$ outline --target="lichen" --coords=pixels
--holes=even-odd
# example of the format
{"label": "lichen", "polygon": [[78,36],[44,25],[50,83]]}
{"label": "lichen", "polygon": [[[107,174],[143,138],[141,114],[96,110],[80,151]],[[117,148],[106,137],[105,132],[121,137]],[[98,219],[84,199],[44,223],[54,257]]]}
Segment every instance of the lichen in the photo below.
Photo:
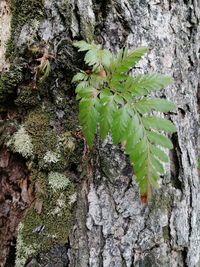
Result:
{"label": "lichen", "polygon": [[73,137],[72,136],[70,131],[66,131],[68,132],[63,133],[61,137],[58,140],[59,144],[63,147],[64,151],[68,153],[70,152],[70,153],[74,151],[76,146],[75,143],[75,138]]}
{"label": "lichen", "polygon": [[70,205],[74,204],[77,200],[77,192],[74,193],[74,194],[69,197],[69,203]]}
{"label": "lichen", "polygon": [[45,153],[43,159],[41,157],[41,159],[39,163],[40,168],[44,170],[50,170],[56,172],[60,172],[64,171],[67,166],[69,162],[73,157],[76,146],[75,138],[73,138],[70,132],[66,132],[62,134],[57,136],[57,142],[53,150],[50,150]]}
{"label": "lichen", "polygon": [[15,267],[21,267],[25,265],[27,258],[35,253],[37,246],[35,243],[25,244],[23,239],[23,235],[24,225],[25,224],[21,223],[18,226],[17,232],[18,232],[17,242],[16,251],[16,256]]}
{"label": "lichen", "polygon": [[[27,209],[18,229],[16,252],[16,267],[24,266],[28,258],[48,249],[56,244],[64,244],[66,243],[71,222],[73,219],[72,211],[73,205],[76,201],[76,190],[74,185],[65,174],[69,161],[74,159],[70,156],[77,153],[76,140],[70,132],[76,126],[74,115],[76,108],[73,103],[68,101],[66,97],[66,91],[62,88],[57,91],[58,96],[62,90],[62,102],[57,104],[53,98],[49,101],[49,95],[53,96],[53,92],[47,89],[47,83],[51,88],[51,76],[47,82],[34,87],[34,69],[37,61],[29,51],[31,43],[40,45],[41,40],[37,40],[38,37],[37,32],[40,26],[40,22],[44,15],[44,0],[11,0],[12,17],[11,28],[11,37],[7,46],[7,55],[13,63],[16,58],[21,58],[20,65],[16,65],[12,64],[10,70],[3,75],[0,82],[0,102],[5,102],[11,96],[19,111],[15,124],[17,128],[21,118],[22,120],[22,125],[16,133],[11,137],[9,146],[14,151],[20,153],[23,157],[28,158],[27,163],[31,178],[30,190],[35,194],[35,202]],[[63,123],[60,128],[53,124],[56,117],[56,113],[59,109],[64,112],[63,122],[71,120],[70,123]],[[60,11],[67,19],[66,10],[70,15],[71,8],[70,3],[64,1]],[[59,68],[55,70],[56,76],[63,77],[63,70]],[[27,72],[24,67],[28,65],[31,70]],[[69,73],[67,78],[71,80],[71,73]],[[64,81],[61,87],[67,85],[66,81]],[[70,22],[66,19],[66,25],[69,26]],[[69,62],[64,57],[63,62]],[[77,158],[82,156],[79,152]],[[23,43],[25,39],[28,43]],[[71,59],[69,69],[71,68]]]}
{"label": "lichen", "polygon": [[62,192],[57,200],[56,207],[53,211],[51,211],[52,216],[53,215],[62,216],[62,210],[63,210],[65,205],[66,199],[66,198],[64,194]]}
{"label": "lichen", "polygon": [[[19,263],[19,264],[15,266],[19,267],[21,263],[25,263],[26,259],[30,256],[35,255],[40,252],[45,251],[51,247],[56,244],[62,244],[66,243],[71,220],[72,220],[72,205],[70,202],[71,198],[75,193],[75,189],[73,184],[68,180],[68,185],[63,187],[58,191],[52,190],[51,186],[48,182],[47,175],[44,173],[35,171],[33,179],[35,185],[40,182],[41,189],[37,189],[36,197],[40,200],[42,204],[42,208],[41,212],[37,212],[36,206],[31,207],[27,212],[21,223],[23,227],[19,228],[17,239],[17,243],[16,264]],[[63,176],[62,178],[66,177],[59,173],[59,177]]]}
{"label": "lichen", "polygon": [[47,151],[45,155],[44,156],[44,161],[47,163],[55,163],[59,161],[60,159],[60,155],[58,153],[51,151]]}
{"label": "lichen", "polygon": [[7,145],[13,148],[13,152],[14,151],[20,154],[24,157],[27,158],[33,156],[33,145],[31,139],[29,135],[25,129],[24,126],[21,126],[20,128],[7,143]]}
{"label": "lichen", "polygon": [[69,186],[70,182],[68,178],[64,175],[60,173],[56,172],[50,172],[48,176],[49,185],[50,185],[53,191],[62,190],[63,190]]}

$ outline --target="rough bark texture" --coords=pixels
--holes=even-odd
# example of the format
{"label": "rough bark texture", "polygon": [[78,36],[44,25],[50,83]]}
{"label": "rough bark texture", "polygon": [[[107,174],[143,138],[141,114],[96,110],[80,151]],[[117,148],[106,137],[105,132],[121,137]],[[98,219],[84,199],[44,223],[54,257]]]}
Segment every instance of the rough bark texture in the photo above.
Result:
{"label": "rough bark texture", "polygon": [[0,4],[0,34],[1,38],[0,51],[0,71],[2,71],[6,64],[5,56],[6,50],[6,41],[7,43],[9,36],[10,38],[10,23],[11,21],[10,6],[8,2],[9,1],[6,1],[2,0]]}
{"label": "rough bark texture", "polygon": [[[5,184],[5,188],[15,184],[22,185],[19,189],[1,189],[5,195],[9,193],[9,198],[3,197],[0,206],[2,220],[0,266],[14,266],[13,262],[9,263],[9,249],[13,240],[17,237],[16,228],[24,212],[24,208],[28,208],[23,220],[23,228],[19,228],[17,252],[18,260],[16,266],[24,266],[26,260],[26,266],[113,267],[146,267],[150,266],[169,267],[200,267],[200,188],[197,168],[198,148],[198,101],[199,77],[200,3],[196,0],[161,1],[117,0],[98,1],[94,0],[43,0],[21,1],[12,0],[10,3],[3,1],[8,9],[12,10],[11,37],[6,53],[10,63],[10,70],[6,72],[4,59],[5,45],[1,45],[0,49],[2,74],[0,86],[0,100],[2,104],[1,122],[3,129],[1,136],[1,184]],[[132,178],[134,173],[128,161],[119,147],[113,146],[109,137],[103,144],[97,140],[93,151],[83,157],[83,140],[77,120],[77,107],[74,97],[74,88],[69,84],[73,73],[83,64],[80,56],[72,46],[73,39],[94,40],[116,52],[119,47],[127,46],[132,49],[140,45],[148,45],[152,51],[141,63],[142,70],[157,71],[172,75],[176,83],[169,89],[165,90],[161,94],[177,104],[177,112],[168,115],[177,127],[177,133],[171,136],[175,148],[170,152],[170,164],[166,166],[166,175],[162,178],[161,187],[147,206],[141,205],[137,186]],[[47,182],[52,176],[70,180],[70,187],[55,192]],[[46,52],[52,71],[43,83],[40,79],[43,75],[38,68],[39,60]],[[12,214],[16,204],[15,191],[18,191],[17,204],[28,203],[18,210],[17,220]],[[0,22],[10,21],[10,15],[3,14],[4,7],[1,3],[1,15]],[[5,31],[1,33],[2,39],[8,40],[9,22]],[[8,175],[17,168],[21,170],[19,176]],[[5,216],[10,229],[5,231]],[[31,240],[29,245],[20,230]],[[7,206],[10,213],[4,214]],[[73,202],[77,191],[77,202]],[[25,150],[21,144],[26,142]],[[24,200],[22,192],[26,192]],[[23,247],[29,248],[28,253]],[[19,143],[19,133],[22,139]],[[42,245],[34,244],[40,241]]]}

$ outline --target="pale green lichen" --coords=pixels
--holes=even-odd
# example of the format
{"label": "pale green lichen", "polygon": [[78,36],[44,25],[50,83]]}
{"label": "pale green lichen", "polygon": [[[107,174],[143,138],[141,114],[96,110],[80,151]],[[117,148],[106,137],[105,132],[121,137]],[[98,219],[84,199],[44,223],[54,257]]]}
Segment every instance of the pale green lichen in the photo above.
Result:
{"label": "pale green lichen", "polygon": [[63,190],[69,186],[70,182],[68,178],[64,175],[60,173],[56,172],[50,172],[48,176],[48,180],[49,184],[53,190],[53,191],[62,190]]}
{"label": "pale green lichen", "polygon": [[52,211],[51,212],[52,215],[62,216],[62,210],[64,209],[66,201],[66,197],[62,192],[56,202],[56,206],[54,210]]}
{"label": "pale green lichen", "polygon": [[31,139],[29,135],[23,126],[20,127],[20,128],[13,136],[8,142],[7,145],[14,148],[13,149],[13,150],[18,153],[22,155],[23,157],[27,158],[33,156],[33,145]]}
{"label": "pale green lichen", "polygon": [[47,151],[45,155],[44,156],[44,161],[47,163],[55,163],[59,161],[60,159],[60,155],[56,152],[51,151]]}
{"label": "pale green lichen", "polygon": [[24,243],[22,235],[24,227],[23,223],[19,223],[17,231],[18,231],[18,234],[16,248],[16,254],[15,267],[20,267],[24,266],[28,257],[34,254],[36,250],[37,245],[34,243],[28,245]]}
{"label": "pale green lichen", "polygon": [[77,200],[77,192],[74,193],[74,194],[69,197],[69,205],[73,205]]}
{"label": "pale green lichen", "polygon": [[43,177],[39,177],[43,174],[38,172],[37,174],[37,181],[41,178],[44,185],[41,191],[37,196],[42,202],[42,209],[39,213],[34,205],[30,208],[28,210],[21,222],[18,232],[17,241],[17,258],[16,263],[18,264],[17,267],[24,266],[24,264],[28,258],[39,253],[43,251],[47,251],[48,249],[56,244],[65,244],[67,241],[69,229],[72,218],[72,207],[69,203],[70,198],[75,192],[74,184],[70,183],[64,190],[60,191],[54,191],[48,183],[48,180]]}
{"label": "pale green lichen", "polygon": [[68,132],[65,132],[62,136],[58,138],[58,146],[62,146],[66,152],[67,150],[68,154],[70,151],[70,153],[74,151],[76,146],[75,143],[75,138],[73,137],[72,136],[70,131],[66,131]]}

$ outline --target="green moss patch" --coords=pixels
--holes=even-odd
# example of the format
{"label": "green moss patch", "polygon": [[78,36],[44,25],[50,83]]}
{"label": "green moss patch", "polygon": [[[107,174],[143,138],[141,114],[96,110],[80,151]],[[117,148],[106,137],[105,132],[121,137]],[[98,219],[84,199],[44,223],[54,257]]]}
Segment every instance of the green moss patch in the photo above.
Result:
{"label": "green moss patch", "polygon": [[11,0],[11,11],[12,15],[11,24],[11,37],[7,45],[7,49],[6,54],[7,57],[12,56],[15,50],[15,43],[14,45],[15,38],[19,36],[22,26],[24,25],[32,19],[36,19],[39,20],[43,17],[44,13],[44,1],[42,0]]}
{"label": "green moss patch", "polygon": [[57,139],[55,131],[49,126],[49,118],[48,114],[40,110],[36,110],[38,111],[34,111],[30,112],[25,121],[25,127],[27,131],[30,135],[33,143],[34,149],[34,153],[38,155],[39,157],[43,157],[45,153],[49,150],[54,150],[57,142]]}
{"label": "green moss patch", "polygon": [[[32,208],[30,208],[24,218],[21,222],[19,226],[17,246],[17,250],[16,267],[20,266],[20,264],[25,263],[26,259],[30,256],[35,255],[41,251],[45,251],[51,247],[56,244],[64,244],[67,242],[68,234],[70,223],[72,219],[72,204],[71,199],[75,193],[75,189],[72,183],[68,181],[67,186],[58,189],[52,190],[52,185],[49,184],[48,179],[46,174],[39,172],[34,172],[34,181],[36,178],[37,189],[36,187],[37,195],[37,200]],[[38,204],[39,203],[40,208],[38,211]],[[65,177],[66,181],[69,178]],[[64,174],[60,174],[63,176],[64,177]]]}
{"label": "green moss patch", "polygon": [[10,96],[17,93],[17,87],[23,79],[23,67],[20,65],[16,65],[14,64],[10,66],[10,70],[6,72],[1,76],[0,83],[0,103],[2,103],[6,101]]}
{"label": "green moss patch", "polygon": [[15,104],[20,107],[31,108],[38,105],[39,103],[39,96],[38,91],[34,89],[30,86],[22,86],[18,89],[19,93],[17,99],[15,100]]}

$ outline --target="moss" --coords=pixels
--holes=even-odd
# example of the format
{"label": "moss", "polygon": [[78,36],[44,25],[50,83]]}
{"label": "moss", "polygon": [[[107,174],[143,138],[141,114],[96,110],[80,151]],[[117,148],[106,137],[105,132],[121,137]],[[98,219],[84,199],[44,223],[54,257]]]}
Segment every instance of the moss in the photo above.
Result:
{"label": "moss", "polygon": [[47,182],[47,174],[45,172],[39,171],[36,164],[32,163],[29,169],[30,169],[31,173],[31,185],[30,185],[33,192],[35,192],[37,197],[40,199],[40,196],[42,199],[43,194],[45,191],[46,186]]}
{"label": "moss", "polygon": [[19,93],[17,99],[15,100],[15,104],[20,107],[30,108],[38,105],[39,101],[39,98],[38,91],[33,89],[33,87],[29,86],[22,86],[18,89]]}
{"label": "moss", "polygon": [[69,161],[70,161],[74,151],[76,147],[76,143],[74,138],[72,137],[70,132],[66,132],[61,135],[56,137],[57,139],[57,143],[52,150],[47,151],[41,159],[39,163],[39,166],[41,170],[50,170],[56,172],[61,172],[65,170],[67,166]]}
{"label": "moss", "polygon": [[17,87],[23,79],[23,67],[20,65],[11,64],[9,71],[5,72],[1,77],[0,82],[0,103],[2,103],[6,101],[10,96],[17,93]]}
{"label": "moss", "polygon": [[67,131],[62,134],[63,135],[58,135],[54,129],[50,125],[50,119],[48,114],[40,109],[36,109],[35,111],[31,111],[26,118],[24,124],[26,130],[30,136],[33,144],[33,150],[34,154],[38,156],[39,159],[38,166],[41,170],[45,170],[57,172],[63,171],[66,167],[76,147],[75,138],[72,137],[71,132]]}
{"label": "moss", "polygon": [[39,110],[34,111],[30,112],[25,122],[25,126],[30,134],[34,136],[38,136],[42,135],[47,131],[49,124],[49,118],[47,114]]}
{"label": "moss", "polygon": [[32,19],[36,19],[39,20],[43,17],[44,11],[44,1],[42,0],[11,0],[11,10],[12,14],[11,27],[11,37],[8,43],[7,42],[7,47],[6,56],[8,57],[13,55],[15,48],[14,42],[19,35],[22,27],[24,25]]}
{"label": "moss", "polygon": [[55,148],[57,141],[57,137],[55,132],[49,125],[49,118],[48,114],[40,110],[38,110],[30,112],[25,121],[25,127],[27,131],[30,135],[32,139],[34,148],[34,153],[38,155],[40,157],[44,157],[45,153],[50,150],[52,150]]}
{"label": "moss", "polygon": [[72,219],[72,212],[71,199],[74,194],[75,190],[73,184],[69,182],[66,187],[57,191],[53,191],[48,183],[47,176],[43,173],[35,171],[34,175],[34,179],[39,180],[43,183],[43,187],[39,194],[37,192],[37,198],[40,198],[42,205],[42,212],[40,213],[33,207],[29,209],[25,217],[22,221],[23,227],[23,231],[18,232],[17,245],[17,259],[16,261],[20,262],[25,257],[30,256],[27,252],[27,247],[30,255],[35,255],[39,252],[44,251],[56,244],[65,244],[67,240],[70,223]]}

